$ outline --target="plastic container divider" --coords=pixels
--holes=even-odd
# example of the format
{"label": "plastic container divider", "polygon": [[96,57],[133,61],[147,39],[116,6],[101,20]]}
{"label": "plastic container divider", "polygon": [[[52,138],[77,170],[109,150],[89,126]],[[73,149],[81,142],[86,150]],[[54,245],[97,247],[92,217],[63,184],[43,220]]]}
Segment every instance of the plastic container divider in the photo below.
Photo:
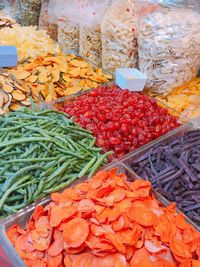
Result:
{"label": "plastic container divider", "polygon": [[[6,218],[0,222],[0,243],[2,247],[2,248],[8,256],[10,260],[14,267],[26,267],[23,261],[9,240],[6,234],[6,229],[16,224],[18,224],[22,227],[24,227],[29,219],[34,210],[38,204],[45,206],[50,202],[50,198],[49,196],[23,209],[17,213],[10,216]],[[137,179],[141,179],[126,165],[122,162],[117,161],[117,162],[109,164],[102,168],[100,169],[107,170],[117,167],[118,168],[118,172],[122,172],[127,175],[129,181],[133,181]],[[152,190],[152,192],[165,207],[168,203],[161,195]],[[74,182],[69,186],[67,187],[72,187],[86,180],[87,178],[88,177],[84,177]],[[61,190],[62,191],[65,189]]]}
{"label": "plastic container divider", "polygon": [[[120,159],[121,164],[122,163],[134,172],[137,177],[141,179],[134,171],[131,167],[131,163],[135,160],[136,160],[143,155],[153,147],[163,142],[168,141],[179,136],[183,136],[184,133],[191,130],[200,129],[200,117],[198,117],[198,118],[186,124],[181,126],[174,130],[170,132],[151,142],[132,152],[131,152]],[[186,215],[179,209],[177,208],[178,212],[184,215],[188,222],[192,224],[199,232],[200,230],[200,226],[199,226],[194,222]],[[161,196],[161,199],[167,204],[171,203],[163,196]],[[157,193],[155,188],[154,191]]]}

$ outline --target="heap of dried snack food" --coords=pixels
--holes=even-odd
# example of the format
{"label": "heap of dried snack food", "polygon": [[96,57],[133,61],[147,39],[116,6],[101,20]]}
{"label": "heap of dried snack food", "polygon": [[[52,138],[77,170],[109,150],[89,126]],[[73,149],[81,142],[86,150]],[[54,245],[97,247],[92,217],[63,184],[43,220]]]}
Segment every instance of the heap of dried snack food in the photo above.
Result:
{"label": "heap of dried snack food", "polygon": [[4,70],[1,70],[0,73],[0,115],[2,115],[6,113],[7,112],[15,110],[21,107],[22,106],[29,106],[30,104],[29,97],[32,96],[33,98],[34,94],[29,87],[24,81],[19,82],[15,77]]}
{"label": "heap of dried snack food", "polygon": [[91,130],[97,139],[97,144],[106,151],[113,150],[118,158],[119,157],[155,139],[179,126],[177,118],[169,114],[167,110],[159,106],[154,99],[151,98],[144,94],[122,90],[114,84],[110,86],[103,86],[95,89],[89,93],[76,98],[72,101],[63,102],[58,108],[71,116],[74,116],[76,122],[80,123],[81,126],[89,130]]}
{"label": "heap of dried snack food", "polygon": [[200,153],[200,129],[187,132],[182,136],[168,141],[162,142],[148,150],[147,152],[137,159],[132,161],[131,165],[133,169],[138,175],[144,179],[150,179],[154,188],[159,192],[165,196],[168,200],[177,202],[178,207],[189,217],[200,226]]}
{"label": "heap of dried snack food", "polygon": [[5,27],[12,28],[16,26],[19,26],[14,19],[11,18],[5,15],[4,14],[4,13],[0,11],[0,29],[5,28]]}
{"label": "heap of dried snack food", "polygon": [[195,118],[199,116],[200,116],[200,78],[198,77],[190,81],[175,89],[167,96],[166,97],[162,96],[157,96],[156,98],[167,105],[171,108],[175,109],[175,110],[183,115],[188,117],[191,119]]}
{"label": "heap of dried snack food", "polygon": [[0,30],[0,45],[13,45],[17,47],[18,53],[18,57],[19,61],[21,61],[25,60],[30,57],[34,57],[42,55],[45,55],[49,53],[54,54],[60,51],[59,50],[57,43],[56,45],[53,40],[49,37],[45,31],[41,30],[37,30],[37,28],[32,26],[29,27],[22,27],[8,28],[4,28]]}
{"label": "heap of dried snack food", "polygon": [[71,54],[68,55],[61,54],[53,56],[54,55],[41,56],[32,59],[28,59],[24,64],[20,65],[15,69],[10,70],[9,72],[14,75],[17,79],[21,81],[25,81],[30,88],[33,93],[34,93],[33,97],[36,96],[36,100],[40,95],[44,100],[49,101],[84,90],[95,87],[100,84],[107,82],[111,77],[110,75],[104,74],[100,68],[94,68],[91,64],[76,56]]}
{"label": "heap of dried snack food", "polygon": [[47,194],[61,189],[68,185],[73,181],[81,177],[86,174],[92,176],[100,166],[107,162],[106,158],[110,153],[101,154],[101,149],[94,146],[95,140],[92,134],[74,123],[66,114],[51,110],[33,110],[25,108],[19,111],[8,113],[4,116],[0,118],[0,173],[1,177],[0,184],[0,219],[5,217],[15,212]]}
{"label": "heap of dried snack food", "polygon": [[44,267],[49,266],[57,267],[62,266],[70,267],[83,266],[114,267],[118,266],[125,267],[159,267],[163,266],[170,267],[198,267],[200,259],[200,233],[184,219],[183,215],[177,213],[173,204],[165,208],[150,192],[151,185],[148,181],[138,180],[129,183],[125,174],[117,174],[116,169],[112,169],[108,171],[102,171],[98,173],[90,180],[67,189],[61,193],[53,193],[51,196],[52,201],[44,208],[38,205],[23,230],[19,225],[14,225],[7,230],[7,236],[13,244],[18,253],[22,258],[27,266],[40,266]]}

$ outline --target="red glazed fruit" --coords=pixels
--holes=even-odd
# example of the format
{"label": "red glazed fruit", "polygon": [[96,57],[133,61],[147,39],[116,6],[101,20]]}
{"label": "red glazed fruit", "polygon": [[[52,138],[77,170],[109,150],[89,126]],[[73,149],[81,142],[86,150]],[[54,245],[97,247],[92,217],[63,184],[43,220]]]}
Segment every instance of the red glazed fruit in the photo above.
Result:
{"label": "red glazed fruit", "polygon": [[98,88],[87,94],[80,96],[73,101],[64,103],[60,110],[65,112],[74,117],[75,121],[85,128],[92,131],[96,138],[97,145],[104,148],[105,151],[113,150],[115,152],[115,156],[119,157],[145,144],[175,128],[179,125],[177,118],[170,115],[167,110],[157,105],[156,101],[150,98],[146,95],[142,93],[131,92],[127,90],[122,90],[115,85],[107,87],[105,86]]}

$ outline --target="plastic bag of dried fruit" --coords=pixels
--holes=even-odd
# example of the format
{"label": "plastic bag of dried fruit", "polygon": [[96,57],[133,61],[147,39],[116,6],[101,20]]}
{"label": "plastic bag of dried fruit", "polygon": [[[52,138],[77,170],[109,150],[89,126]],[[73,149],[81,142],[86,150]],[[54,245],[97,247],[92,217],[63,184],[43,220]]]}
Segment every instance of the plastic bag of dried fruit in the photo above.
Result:
{"label": "plastic bag of dried fruit", "polygon": [[40,12],[41,6],[41,0],[20,0],[21,19],[21,22],[22,26],[31,26],[38,25],[39,21]]}
{"label": "plastic bag of dried fruit", "polygon": [[4,12],[13,19],[17,21],[19,23],[21,23],[21,16],[20,1],[22,0],[5,0],[3,1],[4,5]]}
{"label": "plastic bag of dried fruit", "polygon": [[138,13],[139,17],[139,31],[138,35],[139,57],[139,67],[141,71],[147,75],[148,79],[146,86],[153,92],[158,94],[167,95],[176,87],[181,85],[186,81],[197,75],[200,65],[200,33],[199,29],[200,21],[200,16],[199,1],[175,0],[167,0],[161,1],[152,0],[148,1],[139,1],[139,3],[142,7]]}
{"label": "plastic bag of dried fruit", "polygon": [[80,55],[89,60],[94,64],[101,66],[102,62],[102,53],[101,30],[101,23],[106,10],[109,4],[109,0],[100,1],[98,0],[78,0],[78,14],[77,18],[79,22],[80,28],[80,43],[79,41],[80,49]]}
{"label": "plastic bag of dried fruit", "polygon": [[114,72],[116,68],[121,67],[135,67],[137,64],[138,55],[137,46],[137,36],[136,32],[135,11],[135,0],[115,0],[110,6],[107,11],[104,17],[102,24],[102,65],[104,69]]}
{"label": "plastic bag of dried fruit", "polygon": [[54,6],[55,0],[42,0],[41,3],[41,8],[39,22],[39,29],[41,29],[46,30],[48,34],[49,34],[52,39],[57,40],[57,30],[58,32],[57,20],[53,17],[52,17],[51,13],[51,9],[55,7]]}
{"label": "plastic bag of dried fruit", "polygon": [[70,52],[71,50],[76,53],[79,53],[79,40],[80,32],[79,25],[77,22],[77,6],[76,1],[78,0],[56,0],[54,4],[54,8],[52,10],[52,14],[57,18],[58,28],[58,42],[62,51],[65,52]]}

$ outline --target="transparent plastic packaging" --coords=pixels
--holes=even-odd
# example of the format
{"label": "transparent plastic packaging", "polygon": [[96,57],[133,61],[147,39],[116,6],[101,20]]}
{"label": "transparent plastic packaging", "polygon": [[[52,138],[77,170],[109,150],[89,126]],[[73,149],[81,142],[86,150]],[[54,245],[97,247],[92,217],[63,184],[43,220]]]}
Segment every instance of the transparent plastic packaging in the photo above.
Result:
{"label": "transparent plastic packaging", "polygon": [[86,0],[82,0],[78,6],[79,15],[77,19],[78,19],[80,27],[80,55],[92,62],[101,67],[102,63],[102,50],[101,29],[101,23],[106,10],[106,9],[110,3],[106,0],[104,1],[92,0],[88,1]]}
{"label": "transparent plastic packaging", "polygon": [[58,27],[56,23],[50,21],[49,10],[49,4],[51,0],[42,0],[41,7],[39,22],[39,29],[43,29],[47,31],[47,32],[50,36],[52,39],[57,40],[57,35]]}
{"label": "transparent plastic packaging", "polygon": [[58,23],[58,42],[62,51],[65,52],[72,50],[76,53],[79,53],[79,38],[80,34],[79,25],[76,23],[65,17],[65,18],[59,20]]}
{"label": "transparent plastic packaging", "polygon": [[19,23],[21,23],[21,13],[20,2],[21,0],[7,0],[2,1],[4,2],[5,13],[9,16],[14,19]]}
{"label": "transparent plastic packaging", "polygon": [[81,26],[80,29],[80,55],[88,59],[92,62],[96,63],[99,66],[101,66],[101,56],[102,52],[101,37],[101,30],[100,25],[95,25],[97,26],[88,27],[90,26]]}
{"label": "transparent plastic packaging", "polygon": [[133,0],[115,0],[108,9],[103,20],[101,28],[102,28],[102,64],[103,68],[108,70],[114,74],[116,68],[122,67],[131,68],[137,66],[138,56],[137,42],[135,10],[135,4]]}
{"label": "transparent plastic packaging", "polygon": [[157,1],[151,0],[149,1],[141,1],[142,4],[146,3],[146,9],[149,9],[149,12],[140,12],[138,40],[139,52],[139,69],[148,77],[148,81],[146,87],[155,93],[165,95],[169,94],[174,88],[181,85],[185,82],[196,76],[200,67],[200,33],[199,29],[200,21],[200,11],[195,4],[199,2],[199,1],[173,1]]}
{"label": "transparent plastic packaging", "polygon": [[41,0],[20,0],[21,22],[22,26],[31,26],[38,25],[39,21],[40,12],[41,6]]}
{"label": "transparent plastic packaging", "polygon": [[[38,204],[45,206],[50,203],[50,197],[46,197],[46,198],[31,205],[22,210],[16,214],[13,215],[8,217],[2,221],[1,220],[0,227],[0,243],[3,249],[7,255],[8,255],[11,262],[15,267],[25,267],[25,265],[22,259],[17,252],[9,240],[6,234],[6,229],[16,224],[20,224],[20,227],[25,227],[25,226],[34,210]],[[108,170],[112,168],[117,168],[119,173],[123,173],[127,176],[129,181],[135,181],[136,179],[140,179],[124,162],[121,162],[117,161],[116,163],[110,164],[103,168],[104,170]],[[157,199],[165,206],[169,204],[169,202],[159,194],[152,190],[151,194],[154,194]],[[87,177],[85,177],[71,184],[70,187],[72,187],[79,183],[84,182]],[[191,221],[185,216],[185,217],[191,224]],[[179,210],[176,211],[180,212]]]}

